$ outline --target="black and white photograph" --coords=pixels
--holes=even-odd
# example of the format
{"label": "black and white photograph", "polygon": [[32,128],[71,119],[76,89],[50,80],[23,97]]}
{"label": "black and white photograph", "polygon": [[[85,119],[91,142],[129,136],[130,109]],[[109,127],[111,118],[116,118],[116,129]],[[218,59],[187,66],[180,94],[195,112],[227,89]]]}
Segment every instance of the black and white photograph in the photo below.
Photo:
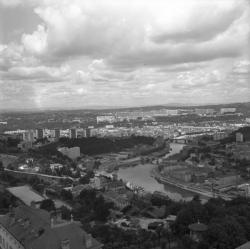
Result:
{"label": "black and white photograph", "polygon": [[0,0],[0,249],[250,249],[250,0]]}

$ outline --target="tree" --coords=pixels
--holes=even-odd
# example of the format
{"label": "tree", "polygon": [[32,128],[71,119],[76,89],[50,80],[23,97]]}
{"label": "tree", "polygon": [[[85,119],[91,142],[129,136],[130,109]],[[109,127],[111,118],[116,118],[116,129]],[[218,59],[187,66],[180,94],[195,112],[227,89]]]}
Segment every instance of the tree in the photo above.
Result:
{"label": "tree", "polygon": [[63,200],[69,201],[70,199],[70,201],[73,200],[73,196],[71,192],[72,191],[70,191],[63,189],[61,191],[61,196]]}
{"label": "tree", "polygon": [[42,201],[40,205],[40,209],[43,209],[48,211],[49,212],[54,211],[55,209],[55,204],[53,200],[49,199],[46,199]]}
{"label": "tree", "polygon": [[62,219],[69,220],[71,219],[71,213],[70,209],[69,209],[65,206],[63,205],[61,208],[61,215]]}
{"label": "tree", "polygon": [[0,161],[0,172],[5,170],[4,169],[3,163],[4,162]]}
{"label": "tree", "polygon": [[92,171],[88,171],[85,176],[84,176],[79,179],[79,183],[84,184],[89,184],[90,183],[90,179],[94,177],[94,172]]}

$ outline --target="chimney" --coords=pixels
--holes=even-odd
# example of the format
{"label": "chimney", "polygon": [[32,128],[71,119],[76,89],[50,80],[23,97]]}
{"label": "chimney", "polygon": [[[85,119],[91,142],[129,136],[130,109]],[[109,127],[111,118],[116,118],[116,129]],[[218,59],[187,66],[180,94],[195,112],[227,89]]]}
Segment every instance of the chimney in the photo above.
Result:
{"label": "chimney", "polygon": [[84,236],[84,242],[85,246],[87,249],[92,247],[92,239],[91,235],[90,235],[86,233]]}
{"label": "chimney", "polygon": [[70,249],[70,243],[69,239],[65,239],[61,241],[61,249]]}

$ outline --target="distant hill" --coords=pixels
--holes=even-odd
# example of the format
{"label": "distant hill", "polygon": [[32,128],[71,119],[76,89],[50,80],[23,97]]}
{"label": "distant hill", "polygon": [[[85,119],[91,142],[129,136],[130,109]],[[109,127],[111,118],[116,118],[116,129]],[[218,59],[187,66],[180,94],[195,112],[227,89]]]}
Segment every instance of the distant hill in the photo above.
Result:
{"label": "distant hill", "polygon": [[42,112],[93,112],[103,112],[124,111],[133,111],[137,110],[144,111],[157,110],[165,108],[170,109],[184,109],[205,108],[212,108],[216,110],[219,110],[220,108],[233,107],[237,108],[238,113],[239,112],[248,113],[250,116],[250,102],[246,102],[242,103],[238,103],[216,104],[201,104],[203,105],[196,104],[198,105],[192,104],[180,104],[174,103],[158,105],[145,106],[125,107],[118,106],[114,107],[102,106],[87,106],[84,108],[77,108],[59,109],[49,108],[45,110],[28,109],[22,110],[23,109],[15,110],[8,110],[0,109],[0,113],[7,113],[9,112],[14,113],[18,113],[22,112],[27,113],[31,112],[35,113]]}

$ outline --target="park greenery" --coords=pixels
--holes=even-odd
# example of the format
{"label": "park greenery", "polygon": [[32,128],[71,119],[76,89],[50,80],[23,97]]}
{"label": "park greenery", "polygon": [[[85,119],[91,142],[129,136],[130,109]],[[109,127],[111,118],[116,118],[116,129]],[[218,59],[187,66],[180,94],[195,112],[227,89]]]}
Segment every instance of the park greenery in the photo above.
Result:
{"label": "park greenery", "polygon": [[60,153],[57,150],[58,147],[76,147],[74,146],[80,147],[81,154],[90,155],[94,155],[98,154],[114,152],[118,152],[125,149],[132,148],[137,145],[145,144],[147,145],[151,145],[155,142],[154,138],[141,136],[129,136],[131,137],[117,138],[96,138],[98,137],[80,138],[72,139],[64,137],[60,138],[58,142],[51,143],[43,146],[36,150],[38,153],[46,155],[55,155],[59,156]]}

